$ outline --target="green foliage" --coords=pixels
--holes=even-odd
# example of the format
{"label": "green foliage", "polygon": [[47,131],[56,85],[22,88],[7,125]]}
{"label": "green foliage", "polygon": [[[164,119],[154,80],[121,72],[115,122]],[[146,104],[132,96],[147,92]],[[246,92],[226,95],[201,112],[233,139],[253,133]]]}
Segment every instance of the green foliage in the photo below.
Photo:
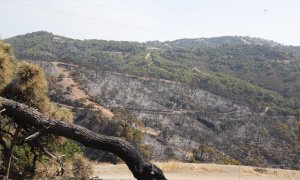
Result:
{"label": "green foliage", "polygon": [[238,161],[234,159],[230,158],[225,158],[220,160],[220,164],[231,165],[238,165],[242,164]]}
{"label": "green foliage", "polygon": [[32,107],[36,108],[41,112],[47,114],[49,113],[49,100],[47,96],[47,83],[42,70],[39,66],[32,64],[24,62],[25,63],[19,63],[16,74],[16,78],[5,90],[5,95],[20,102],[24,103]]}
{"label": "green foliage", "polygon": [[[91,171],[91,167],[81,154],[82,154],[82,148],[76,144],[70,141],[64,141],[64,139],[45,134],[27,142],[24,142],[25,137],[37,131],[31,127],[22,128],[18,136],[15,136],[17,126],[14,121],[0,116],[0,124],[1,128],[0,135],[0,159],[0,175],[2,175],[5,170],[3,164],[9,160],[8,154],[10,146],[13,147],[13,155],[10,174],[13,179],[33,178],[33,174],[40,172],[41,168],[45,173],[40,173],[39,179],[47,178],[48,174],[48,167],[53,164],[43,154],[42,146],[49,150],[49,152],[54,154],[59,153],[63,153],[65,156],[64,160],[73,163],[74,170],[71,171],[82,179],[86,179]],[[72,122],[73,118],[73,113],[68,109],[63,107],[59,108],[54,104],[50,102],[47,96],[47,83],[42,70],[39,66],[24,62],[15,62],[11,52],[11,47],[1,42],[0,43],[0,86],[1,96],[4,96],[26,104],[35,108],[42,113],[50,117],[61,121]],[[12,144],[14,136],[16,138],[16,144]],[[78,162],[73,162],[73,158]],[[78,172],[78,167],[81,171]]]}
{"label": "green foliage", "polygon": [[167,157],[169,159],[174,159],[175,158],[175,154],[172,148],[168,146],[165,150],[164,153]]}
{"label": "green foliage", "polygon": [[92,174],[92,167],[90,163],[87,160],[82,154],[76,154],[75,153],[74,158],[72,161],[72,171],[74,175],[75,179],[82,180],[90,179],[90,174]]}
{"label": "green foliage", "polygon": [[249,105],[254,109],[262,111],[266,106],[271,107],[278,107],[282,106],[285,102],[282,96],[272,91],[267,90],[242,80],[229,75],[223,74],[215,74],[217,75],[202,76],[198,76],[199,78],[194,80],[194,83],[199,85],[201,87],[224,97],[232,98],[235,102],[240,103],[244,102]]}
{"label": "green foliage", "polygon": [[[114,117],[110,120],[104,118],[100,112],[87,109],[84,110],[78,110],[76,115],[77,119],[74,120],[74,123],[78,124],[87,128],[97,133],[113,136],[119,137],[124,139],[130,142],[146,157],[151,157],[150,146],[144,143],[144,132],[140,129],[145,126],[142,121],[137,118],[134,114],[132,114],[125,110],[121,109],[113,109]],[[109,154],[102,154],[98,152],[89,149],[85,149],[86,155],[90,158],[95,160],[99,160],[113,162],[115,163],[119,161],[116,157]]]}
{"label": "green foliage", "polygon": [[162,135],[163,140],[167,143],[173,135],[172,130],[171,132],[170,128],[166,127],[163,127],[161,135]]}
{"label": "green foliage", "polygon": [[10,82],[13,74],[14,65],[12,61],[13,61],[12,55],[11,54],[11,50],[10,46],[9,46],[1,41],[0,42],[0,93],[6,85]]}
{"label": "green foliage", "polygon": [[27,144],[25,144],[21,146],[16,146],[13,153],[14,155],[17,159],[14,160],[16,171],[20,171],[18,172],[25,171],[26,173],[26,169],[28,171],[32,166],[32,162],[34,155],[32,152],[31,147]]}
{"label": "green foliage", "polygon": [[68,86],[69,87],[66,87],[67,94],[68,92],[70,94],[72,91],[72,87]]}
{"label": "green foliage", "polygon": [[150,159],[151,159],[152,155],[152,152],[149,144],[140,144],[139,149],[141,151],[145,158]]}
{"label": "green foliage", "polygon": [[83,148],[74,142],[70,140],[65,140],[64,142],[58,145],[57,150],[59,153],[64,155],[64,159],[67,160],[71,159],[77,154],[83,154]]}
{"label": "green foliage", "polygon": [[[70,62],[98,70],[109,70],[133,75],[164,79],[177,81],[205,89],[222,96],[233,99],[236,103],[245,104],[258,111],[262,111],[267,107],[272,107],[271,111],[276,114],[296,114],[295,109],[300,108],[300,87],[300,65],[299,57],[295,56],[295,48],[290,47],[280,46],[274,42],[256,38],[244,37],[225,37],[205,39],[205,42],[192,39],[186,39],[161,43],[156,41],[144,43],[91,40],[79,41],[58,36],[45,32],[38,32],[16,37],[6,40],[13,45],[16,50],[16,54],[19,58],[23,58],[39,60],[55,60],[60,59],[64,61]],[[246,44],[242,39],[247,40],[251,44]],[[147,53],[151,54],[146,58]]]}
{"label": "green foliage", "polygon": [[23,146],[16,146],[14,149],[14,153],[16,156],[17,158],[18,156],[17,164],[20,165],[26,164],[31,157],[31,155],[27,155],[32,152],[30,152],[30,148],[27,144]]}
{"label": "green foliage", "polygon": [[[10,54],[8,55],[12,56],[12,50],[11,45],[3,42],[4,41],[0,40],[0,50],[7,54]],[[12,58],[14,57],[10,57]]]}
{"label": "green foliage", "polygon": [[213,147],[210,147],[206,145],[202,144],[197,148],[193,149],[192,154],[193,152],[193,159],[196,161],[204,162],[209,163],[214,163],[230,165],[239,165],[240,163],[240,162],[230,157],[223,154]]}
{"label": "green foliage", "polygon": [[49,108],[50,106],[49,115],[50,117],[56,120],[63,121],[68,123],[72,123],[73,119],[73,113],[68,109],[64,107],[60,107],[60,108],[55,105],[54,103],[50,103]]}
{"label": "green foliage", "polygon": [[[93,62],[105,67],[114,66],[119,62],[122,61],[122,58],[140,51],[146,49],[137,43],[126,42],[110,41],[84,40],[86,41],[72,40],[67,38],[56,36],[50,33],[41,31],[33,34],[28,34],[23,37],[15,37],[17,38],[6,40],[11,44],[13,44],[17,57],[24,59],[41,60],[54,60],[61,59],[78,61]],[[114,58],[115,62],[110,60]]]}
{"label": "green foliage", "polygon": [[139,129],[139,128],[144,126],[142,122],[136,118],[137,117],[133,114],[131,114],[123,110],[115,110],[113,111],[114,115],[113,119],[116,121],[117,127],[115,134],[116,136],[123,137],[130,142],[134,143],[138,148],[141,143],[142,143],[144,135]]}
{"label": "green foliage", "polygon": [[59,73],[58,79],[60,79],[60,80],[66,77],[65,76],[65,75],[61,73],[60,75]]}

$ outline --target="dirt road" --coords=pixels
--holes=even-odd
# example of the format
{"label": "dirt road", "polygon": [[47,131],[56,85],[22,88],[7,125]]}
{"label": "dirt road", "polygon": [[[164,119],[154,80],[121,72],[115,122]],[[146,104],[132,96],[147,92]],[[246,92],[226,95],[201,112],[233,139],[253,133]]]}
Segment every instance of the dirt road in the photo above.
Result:
{"label": "dirt road", "polygon": [[[182,163],[173,162],[167,163],[155,163],[164,170],[167,179],[170,180],[300,180],[300,171],[287,170],[277,169],[261,168],[245,166],[222,165],[208,164]],[[98,176],[100,179],[107,180],[134,180],[134,178],[129,170],[125,164],[116,165],[106,164],[100,164],[94,166],[94,176]]]}
{"label": "dirt road", "polygon": [[84,105],[93,105],[93,108],[101,111],[104,116],[110,119],[115,115],[109,110],[102,106],[97,103],[91,101],[89,96],[86,92],[81,89],[80,88],[78,84],[74,81],[72,77],[70,77],[70,72],[66,69],[61,66],[58,66],[64,64],[69,66],[71,65],[59,62],[51,62],[58,73],[58,74],[62,74],[64,75],[62,79],[59,83],[64,89],[65,92],[68,86],[69,87],[72,89],[70,94],[68,97],[72,100],[81,99],[81,98],[85,99]]}

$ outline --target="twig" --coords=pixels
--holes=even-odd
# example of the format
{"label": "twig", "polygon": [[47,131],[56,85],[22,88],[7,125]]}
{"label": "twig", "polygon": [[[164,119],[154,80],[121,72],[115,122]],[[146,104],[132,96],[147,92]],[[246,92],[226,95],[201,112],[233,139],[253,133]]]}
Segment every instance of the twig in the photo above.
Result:
{"label": "twig", "polygon": [[8,124],[9,126],[9,124],[13,122],[12,121],[9,121],[5,124],[4,125],[1,129],[2,132]]}
{"label": "twig", "polygon": [[29,136],[25,138],[24,142],[32,141],[34,139],[41,134],[40,133],[38,130],[37,132],[36,132]]}
{"label": "twig", "polygon": [[18,161],[19,161],[19,159],[13,155],[12,154],[12,158]]}
{"label": "twig", "polygon": [[0,114],[6,110],[5,108],[1,110],[0,109]]}
{"label": "twig", "polygon": [[[7,131],[3,130],[2,129],[2,133],[5,134],[10,134],[8,135],[12,136],[15,135]],[[4,134],[3,136],[5,136]],[[7,137],[7,136],[6,135],[6,137]]]}

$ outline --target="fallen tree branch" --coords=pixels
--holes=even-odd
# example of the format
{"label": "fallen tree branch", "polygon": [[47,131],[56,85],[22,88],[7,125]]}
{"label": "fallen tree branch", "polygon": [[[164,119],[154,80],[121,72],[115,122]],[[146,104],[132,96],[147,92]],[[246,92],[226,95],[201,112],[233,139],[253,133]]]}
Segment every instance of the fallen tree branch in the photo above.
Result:
{"label": "fallen tree branch", "polygon": [[133,174],[136,179],[141,180],[164,180],[166,179],[162,171],[156,166],[143,158],[134,146],[128,142],[120,138],[108,136],[101,135],[93,132],[85,128],[73,124],[69,124],[59,121],[53,120],[43,115],[34,109],[29,107],[25,105],[12,100],[0,97],[0,108],[5,108],[4,114],[14,119],[17,124],[21,126],[32,126],[37,129],[42,133],[65,137],[81,143],[86,147],[107,151],[112,153],[116,155],[122,159],[127,165]]}

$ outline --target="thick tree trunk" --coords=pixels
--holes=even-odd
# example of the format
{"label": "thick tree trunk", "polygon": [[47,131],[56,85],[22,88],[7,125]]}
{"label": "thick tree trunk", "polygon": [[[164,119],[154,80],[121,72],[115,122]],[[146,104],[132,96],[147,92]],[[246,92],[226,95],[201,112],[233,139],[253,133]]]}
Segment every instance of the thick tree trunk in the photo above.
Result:
{"label": "thick tree trunk", "polygon": [[126,141],[120,138],[108,136],[97,134],[83,127],[72,124],[67,124],[63,122],[59,121],[53,120],[43,115],[34,109],[29,107],[25,105],[12,100],[0,97],[0,109],[5,108],[6,110],[2,113],[14,119],[16,123],[21,126],[32,126],[37,129],[42,133],[51,134],[58,136],[62,136],[73,140],[81,143],[86,147],[93,148],[110,152],[116,155],[125,161],[125,162],[133,174],[136,179],[143,180],[162,180],[166,179],[164,176],[162,171],[156,166],[143,158],[133,145]]}

